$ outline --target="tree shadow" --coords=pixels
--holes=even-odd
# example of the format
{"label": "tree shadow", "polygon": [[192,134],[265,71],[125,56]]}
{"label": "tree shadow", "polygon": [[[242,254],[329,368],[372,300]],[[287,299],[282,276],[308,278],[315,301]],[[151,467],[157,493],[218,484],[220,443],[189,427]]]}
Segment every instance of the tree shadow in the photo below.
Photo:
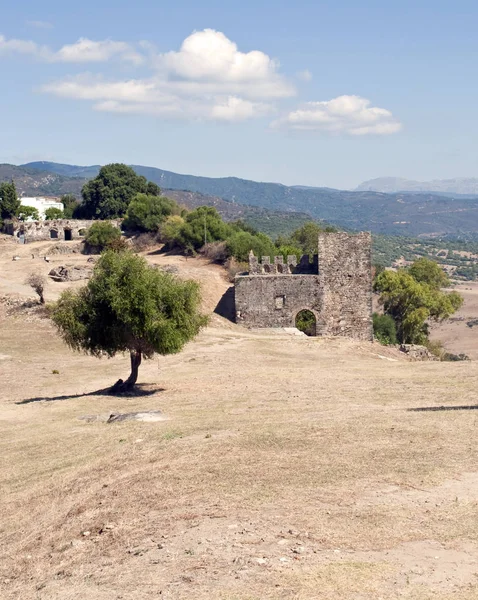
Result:
{"label": "tree shadow", "polygon": [[213,312],[225,318],[234,323],[235,323],[235,287],[231,285],[227,290],[222,296]]}
{"label": "tree shadow", "polygon": [[412,412],[426,412],[443,411],[466,410],[478,410],[478,405],[463,405],[459,406],[449,406],[427,407],[420,407],[407,409],[407,411]]}
{"label": "tree shadow", "polygon": [[144,397],[151,396],[159,392],[165,391],[165,388],[158,387],[150,389],[150,384],[137,384],[133,390],[123,393],[112,392],[110,388],[105,388],[89,392],[78,394],[63,395],[55,396],[35,397],[15,402],[16,405],[23,405],[43,401],[48,402],[61,401],[86,397],[93,396],[98,396],[105,395],[115,397]]}

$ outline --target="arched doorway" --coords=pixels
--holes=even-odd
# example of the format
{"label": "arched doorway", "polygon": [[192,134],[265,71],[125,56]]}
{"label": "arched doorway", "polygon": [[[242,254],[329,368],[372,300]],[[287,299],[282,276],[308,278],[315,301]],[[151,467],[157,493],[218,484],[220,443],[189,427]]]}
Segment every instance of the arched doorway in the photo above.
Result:
{"label": "arched doorway", "polygon": [[58,231],[55,229],[51,229],[50,232],[50,238],[53,239],[58,239]]}
{"label": "arched doorway", "polygon": [[71,241],[72,239],[72,233],[71,229],[64,229],[64,237],[65,241]]}
{"label": "arched doorway", "polygon": [[316,336],[317,332],[317,322],[315,314],[312,311],[304,309],[297,313],[295,320],[295,327],[309,336]]}

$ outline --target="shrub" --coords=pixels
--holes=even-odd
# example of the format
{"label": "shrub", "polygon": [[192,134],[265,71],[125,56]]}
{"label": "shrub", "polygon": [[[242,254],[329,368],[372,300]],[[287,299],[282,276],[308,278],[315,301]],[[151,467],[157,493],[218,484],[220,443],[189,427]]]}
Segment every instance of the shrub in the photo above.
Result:
{"label": "shrub", "polygon": [[232,234],[233,230],[229,225],[223,222],[215,207],[202,206],[192,211],[185,216],[183,224],[175,241],[175,245],[187,251],[196,251],[204,245],[204,243],[208,243],[227,239]]}
{"label": "shrub", "polygon": [[23,206],[23,204],[19,209],[19,213],[18,217],[20,221],[26,221],[30,219],[34,221],[38,221],[39,219],[39,214],[38,210],[34,207],[32,207],[27,205]]}
{"label": "shrub", "polygon": [[135,252],[142,252],[150,249],[158,244],[158,240],[156,235],[152,233],[142,233],[132,239],[132,247]]}
{"label": "shrub", "polygon": [[227,273],[228,280],[232,283],[234,282],[236,275],[241,274],[239,273],[247,272],[249,267],[248,263],[242,262],[237,261],[233,256],[227,259],[225,266]]}
{"label": "shrub", "polygon": [[159,230],[159,238],[161,242],[165,244],[169,249],[173,248],[178,245],[178,241],[183,227],[185,222],[183,217],[176,215],[171,215],[160,225]]}
{"label": "shrub", "polygon": [[165,197],[159,196],[149,196],[141,193],[136,195],[130,203],[127,210],[126,217],[122,225],[126,229],[141,231],[154,232],[158,231],[159,226],[172,214],[177,214],[180,210],[175,201]]}
{"label": "shrub", "polygon": [[45,219],[48,220],[62,219],[64,216],[64,212],[61,210],[55,207],[51,207],[45,210]]}
{"label": "shrub", "polygon": [[375,313],[373,315],[373,329],[375,338],[383,345],[393,345],[397,343],[397,335],[395,321],[391,316],[386,314],[382,315]]}
{"label": "shrub", "polygon": [[227,243],[224,241],[218,241],[206,244],[200,249],[200,253],[206,258],[212,262],[223,263],[228,258]]}
{"label": "shrub", "polygon": [[39,297],[40,304],[45,304],[44,292],[47,282],[45,277],[39,273],[32,272],[26,279],[25,283],[31,287]]}
{"label": "shrub", "polygon": [[121,239],[121,231],[109,222],[96,222],[89,229],[85,237],[85,242],[88,248],[100,252],[109,247],[110,247],[113,241]]}
{"label": "shrub", "polygon": [[227,241],[227,248],[228,254],[234,257],[240,262],[248,261],[248,257],[251,249],[257,257],[266,256],[274,257],[277,252],[277,249],[270,238],[266,235],[261,233],[253,235],[245,231],[239,231],[230,236]]}

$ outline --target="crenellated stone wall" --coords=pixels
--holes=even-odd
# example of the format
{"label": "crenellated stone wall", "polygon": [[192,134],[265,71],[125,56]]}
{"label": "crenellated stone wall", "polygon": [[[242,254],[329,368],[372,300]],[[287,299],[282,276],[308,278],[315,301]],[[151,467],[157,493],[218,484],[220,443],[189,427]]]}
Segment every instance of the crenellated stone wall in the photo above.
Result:
{"label": "crenellated stone wall", "polygon": [[303,256],[298,263],[296,256],[289,256],[285,262],[282,256],[275,257],[273,264],[268,257],[262,257],[261,261],[251,253],[249,257],[249,274],[236,276],[235,283],[236,322],[249,327],[267,328],[272,327],[294,327],[297,314],[303,310],[310,310],[316,317],[316,335],[342,336],[367,340],[373,340],[372,317],[372,291],[371,236],[368,232],[352,235],[345,233],[323,233],[318,236],[318,253],[311,262],[308,256]]}

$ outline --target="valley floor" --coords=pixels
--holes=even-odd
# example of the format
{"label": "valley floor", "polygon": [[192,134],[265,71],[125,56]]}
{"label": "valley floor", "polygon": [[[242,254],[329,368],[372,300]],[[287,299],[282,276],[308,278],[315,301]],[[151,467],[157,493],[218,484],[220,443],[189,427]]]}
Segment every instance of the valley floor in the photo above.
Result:
{"label": "valley floor", "polygon": [[[471,600],[478,597],[478,445],[476,441],[478,363],[412,363],[399,353],[375,344],[243,330],[215,314],[209,327],[180,354],[146,361],[139,372],[143,395],[125,399],[105,395],[103,390],[128,372],[128,358],[99,359],[74,354],[63,345],[51,325],[36,309],[0,307],[0,486],[3,494],[0,521],[0,597],[7,599],[74,600],[207,599],[236,600],[289,599]],[[151,260],[179,264],[180,272],[203,282],[206,310],[211,312],[228,286],[220,269],[192,259],[152,256]],[[167,420],[156,422],[81,420],[83,416],[159,409]],[[11,269],[4,250],[0,290],[26,294],[20,262]],[[64,284],[51,284],[50,299]]]}

